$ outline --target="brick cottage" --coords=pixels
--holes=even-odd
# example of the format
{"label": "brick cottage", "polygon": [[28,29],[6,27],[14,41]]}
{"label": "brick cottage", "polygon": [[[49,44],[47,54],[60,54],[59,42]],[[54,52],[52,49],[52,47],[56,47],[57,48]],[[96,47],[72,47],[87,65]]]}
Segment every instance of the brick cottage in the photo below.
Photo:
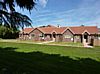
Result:
{"label": "brick cottage", "polygon": [[98,30],[97,26],[81,26],[67,27],[57,27],[49,25],[48,26],[44,26],[35,28],[26,28],[22,31],[20,32],[19,37],[21,39],[27,40],[40,41],[48,41],[63,42],[83,42],[83,39],[86,39],[86,42],[90,42],[92,38],[93,39],[96,39],[98,35]]}

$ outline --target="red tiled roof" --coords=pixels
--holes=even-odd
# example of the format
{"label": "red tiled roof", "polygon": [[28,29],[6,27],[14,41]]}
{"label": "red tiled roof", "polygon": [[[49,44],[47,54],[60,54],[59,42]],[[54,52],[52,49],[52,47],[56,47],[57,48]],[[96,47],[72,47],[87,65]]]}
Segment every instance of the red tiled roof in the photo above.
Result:
{"label": "red tiled roof", "polygon": [[67,28],[65,27],[59,27],[61,28],[55,27],[44,27],[42,28],[38,28],[39,30],[46,34],[52,34],[54,32],[58,34],[60,34]]}
{"label": "red tiled roof", "polygon": [[65,30],[66,32],[66,28],[67,29],[71,30],[72,33],[77,34],[83,34],[84,32],[88,32],[90,34],[97,34],[98,32],[97,26],[78,26],[76,27],[59,27],[61,28],[54,27],[50,27],[38,28],[39,30],[46,34],[52,34],[50,33],[54,32],[58,34],[62,34]]}
{"label": "red tiled roof", "polygon": [[76,34],[81,34],[85,32],[87,32],[91,34],[97,34],[98,33],[98,29],[97,26],[80,26],[76,27],[70,27],[71,30]]}
{"label": "red tiled roof", "polygon": [[[83,34],[84,32],[88,32],[90,34],[97,34],[98,33],[98,29],[97,26],[83,26],[69,27],[58,27],[48,26],[50,27],[46,26],[48,27],[38,27],[37,29],[39,30],[45,34],[52,34],[54,32],[57,34],[62,34],[68,29],[74,34]],[[32,30],[33,32],[33,28],[25,28],[24,31],[24,33],[28,33],[29,34]]]}
{"label": "red tiled roof", "polygon": [[33,32],[34,28],[25,28],[22,32],[21,30],[21,34],[23,31],[26,35],[26,33],[29,34],[32,30]]}

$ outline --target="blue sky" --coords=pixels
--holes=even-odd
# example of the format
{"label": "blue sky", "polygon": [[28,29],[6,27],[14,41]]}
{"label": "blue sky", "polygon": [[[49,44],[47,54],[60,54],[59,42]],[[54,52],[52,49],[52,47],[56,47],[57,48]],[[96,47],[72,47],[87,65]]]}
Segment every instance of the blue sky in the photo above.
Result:
{"label": "blue sky", "polygon": [[16,10],[21,13],[28,15],[31,19],[33,23],[32,22],[33,28],[35,25],[35,27],[44,25],[48,25],[49,24],[57,26],[59,24],[61,26],[76,26],[85,25],[87,26],[94,25],[92,26],[96,25],[100,27],[100,0],[37,0],[36,3],[37,3],[35,7],[31,12],[31,13],[30,15],[29,11],[25,10],[21,10],[20,8],[16,6]]}

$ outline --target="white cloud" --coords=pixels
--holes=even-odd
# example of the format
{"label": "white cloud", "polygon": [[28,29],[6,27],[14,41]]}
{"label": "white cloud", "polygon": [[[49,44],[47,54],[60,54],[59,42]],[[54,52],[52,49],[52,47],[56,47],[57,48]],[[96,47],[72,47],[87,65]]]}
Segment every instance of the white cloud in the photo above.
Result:
{"label": "white cloud", "polygon": [[44,7],[46,7],[48,0],[39,0],[40,5]]}
{"label": "white cloud", "polygon": [[[52,11],[48,10],[42,13],[41,11],[37,16],[37,17],[34,18],[37,19],[38,24],[40,21],[40,24],[52,24],[50,23],[54,24],[58,24],[65,25],[65,26],[68,25],[72,26],[70,25],[76,25],[74,26],[79,25],[83,25],[81,24],[88,25],[96,25],[97,22],[99,27],[100,27],[99,23],[100,25],[100,9],[99,11],[100,4],[100,0],[94,1],[96,0],[82,0],[85,1],[78,5],[80,6],[76,9],[67,10],[63,11],[58,11],[60,12],[55,11],[51,12]],[[42,6],[44,5],[44,7],[45,7],[48,1],[49,0],[39,0]]]}

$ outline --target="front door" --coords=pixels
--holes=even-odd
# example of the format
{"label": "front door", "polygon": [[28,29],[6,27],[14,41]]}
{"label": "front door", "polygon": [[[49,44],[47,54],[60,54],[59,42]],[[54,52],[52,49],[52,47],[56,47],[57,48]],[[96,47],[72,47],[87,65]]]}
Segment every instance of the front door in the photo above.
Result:
{"label": "front door", "polygon": [[88,33],[86,31],[84,34],[84,38],[86,41],[87,43],[88,41]]}
{"label": "front door", "polygon": [[53,41],[56,41],[56,33],[55,32],[51,33],[54,35],[52,35]]}
{"label": "front door", "polygon": [[53,34],[53,38],[56,38],[56,34]]}

